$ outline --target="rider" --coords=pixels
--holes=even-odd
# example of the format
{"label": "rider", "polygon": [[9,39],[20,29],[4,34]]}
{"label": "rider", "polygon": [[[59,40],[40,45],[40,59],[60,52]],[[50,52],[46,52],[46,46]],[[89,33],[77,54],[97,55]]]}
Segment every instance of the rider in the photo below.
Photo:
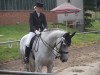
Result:
{"label": "rider", "polygon": [[41,32],[47,29],[47,24],[45,16],[42,12],[43,10],[43,3],[39,2],[37,2],[34,7],[34,9],[35,11],[31,13],[30,14],[29,22],[30,26],[30,31],[28,35],[28,37],[26,41],[26,45],[25,54],[24,62],[26,63],[30,62],[29,61],[30,47],[29,49],[30,42],[33,36],[34,37],[37,33],[37,35],[41,33],[39,32]]}

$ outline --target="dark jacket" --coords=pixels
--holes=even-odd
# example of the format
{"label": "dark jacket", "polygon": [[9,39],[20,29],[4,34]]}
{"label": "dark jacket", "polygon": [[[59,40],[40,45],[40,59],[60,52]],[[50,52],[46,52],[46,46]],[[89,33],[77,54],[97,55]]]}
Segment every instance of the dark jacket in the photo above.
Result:
{"label": "dark jacket", "polygon": [[43,13],[40,13],[40,14],[39,18],[36,12],[37,11],[32,12],[34,13],[30,13],[29,23],[30,25],[30,32],[34,32],[35,30],[39,30],[39,28],[42,32],[46,27],[47,29],[47,24],[45,16]]}

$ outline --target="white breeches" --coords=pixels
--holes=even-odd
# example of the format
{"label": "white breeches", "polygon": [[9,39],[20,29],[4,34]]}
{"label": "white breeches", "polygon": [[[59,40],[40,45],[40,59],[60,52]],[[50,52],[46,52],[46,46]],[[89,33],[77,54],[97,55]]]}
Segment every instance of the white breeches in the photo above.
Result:
{"label": "white breeches", "polygon": [[33,36],[34,38],[35,34],[34,32],[29,32],[28,36],[26,40],[26,46],[29,47],[30,43],[30,42]]}

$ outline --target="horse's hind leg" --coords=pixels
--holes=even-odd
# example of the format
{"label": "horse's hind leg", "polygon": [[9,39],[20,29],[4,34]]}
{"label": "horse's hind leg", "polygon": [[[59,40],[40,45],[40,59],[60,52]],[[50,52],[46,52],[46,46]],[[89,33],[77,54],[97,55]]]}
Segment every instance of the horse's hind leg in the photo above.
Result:
{"label": "horse's hind leg", "polygon": [[35,70],[35,63],[33,58],[31,58],[29,64],[29,70],[32,72],[36,71]]}
{"label": "horse's hind leg", "polygon": [[23,56],[24,54],[20,56],[22,64],[23,64],[24,70],[25,71],[29,71],[29,63],[25,64],[24,62],[24,58],[26,57]]}
{"label": "horse's hind leg", "polygon": [[29,63],[24,63],[24,67],[25,71],[34,72],[35,70],[35,62],[32,56],[32,52],[31,54],[30,52]]}
{"label": "horse's hind leg", "polygon": [[49,64],[47,67],[47,73],[52,73],[52,70],[54,65],[53,64]]}
{"label": "horse's hind leg", "polygon": [[30,71],[29,68],[29,63],[25,64],[24,65],[24,70],[29,72]]}
{"label": "horse's hind leg", "polygon": [[33,56],[31,52],[30,54],[28,66],[28,71],[34,72],[35,70],[35,59],[34,61]]}

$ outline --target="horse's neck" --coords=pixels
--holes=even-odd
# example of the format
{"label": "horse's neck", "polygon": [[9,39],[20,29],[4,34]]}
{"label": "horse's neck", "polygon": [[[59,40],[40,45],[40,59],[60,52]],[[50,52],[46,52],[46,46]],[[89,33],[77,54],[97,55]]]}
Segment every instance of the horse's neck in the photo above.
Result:
{"label": "horse's neck", "polygon": [[66,32],[63,31],[58,30],[51,32],[47,37],[47,42],[52,46],[53,46],[57,39],[58,38],[62,36],[64,36],[62,35]]}
{"label": "horse's neck", "polygon": [[60,37],[65,33],[62,31],[57,30],[57,31],[52,32],[49,36],[49,38],[50,38],[53,39],[51,38],[56,39]]}

